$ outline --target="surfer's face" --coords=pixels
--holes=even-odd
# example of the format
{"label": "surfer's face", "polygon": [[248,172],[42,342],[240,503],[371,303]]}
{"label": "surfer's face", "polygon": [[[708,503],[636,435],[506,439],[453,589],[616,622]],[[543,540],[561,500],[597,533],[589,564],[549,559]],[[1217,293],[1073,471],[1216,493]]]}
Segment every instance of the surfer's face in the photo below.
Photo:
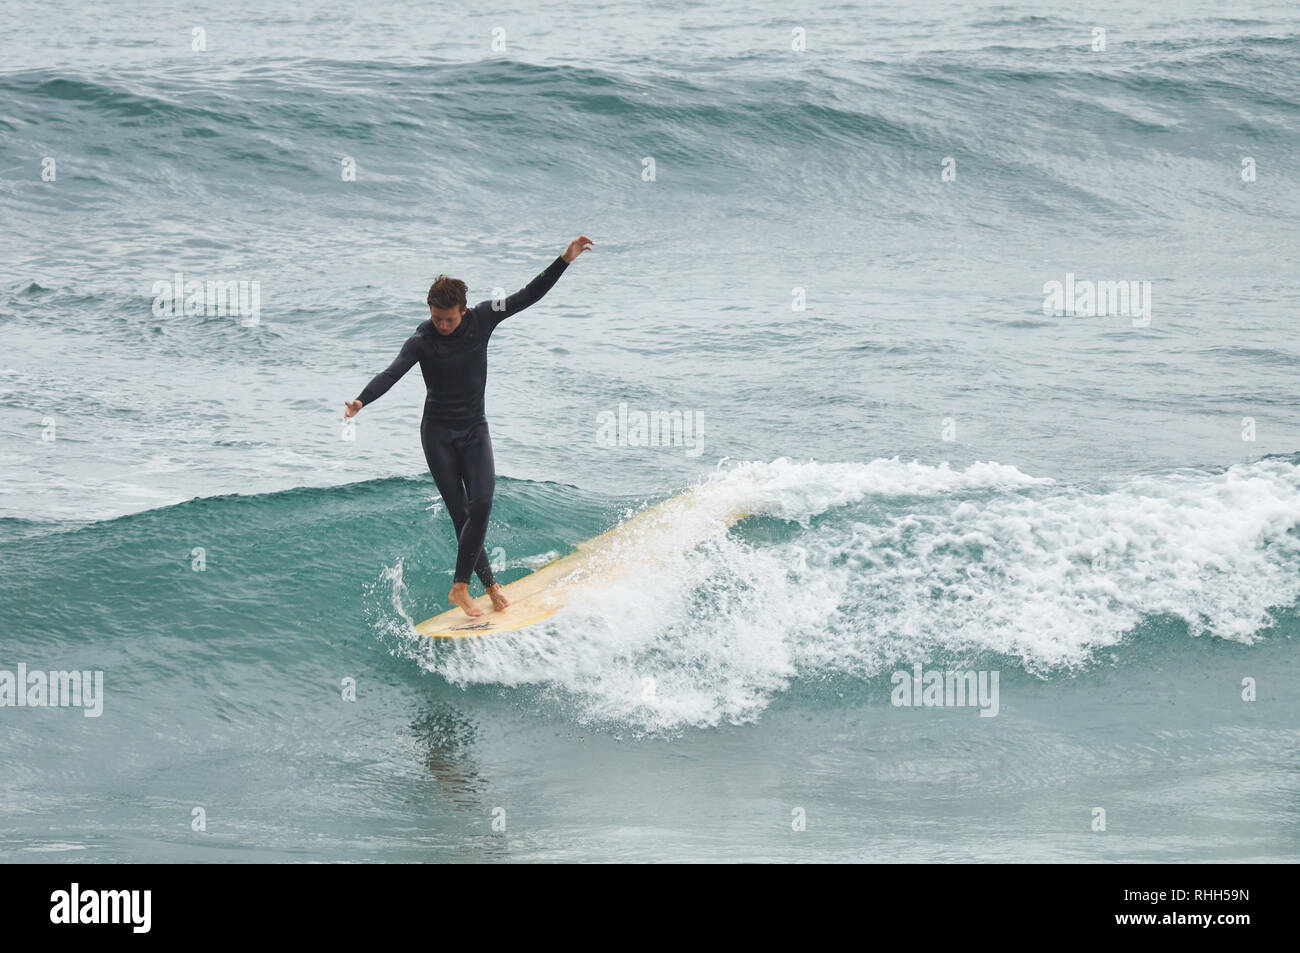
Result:
{"label": "surfer's face", "polygon": [[439,334],[446,335],[456,330],[466,309],[461,307],[441,308],[430,306],[431,319],[435,328]]}

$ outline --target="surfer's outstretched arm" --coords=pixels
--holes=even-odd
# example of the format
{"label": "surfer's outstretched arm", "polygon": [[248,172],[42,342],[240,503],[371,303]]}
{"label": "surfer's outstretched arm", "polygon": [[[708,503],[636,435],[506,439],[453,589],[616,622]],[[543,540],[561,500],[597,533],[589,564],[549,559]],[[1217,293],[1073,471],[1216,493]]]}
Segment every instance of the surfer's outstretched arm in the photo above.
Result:
{"label": "surfer's outstretched arm", "polygon": [[376,375],[355,400],[345,403],[345,417],[352,417],[364,406],[370,404],[389,390],[419,359],[418,345],[419,341],[418,335],[412,335],[404,344],[396,359],[383,371]]}
{"label": "surfer's outstretched arm", "polygon": [[493,328],[506,318],[536,303],[554,286],[569,264],[584,251],[592,246],[591,239],[584,235],[580,235],[567,246],[566,250],[523,288],[506,298],[504,310],[493,310],[491,301],[482,302],[478,307],[481,314],[491,315]]}

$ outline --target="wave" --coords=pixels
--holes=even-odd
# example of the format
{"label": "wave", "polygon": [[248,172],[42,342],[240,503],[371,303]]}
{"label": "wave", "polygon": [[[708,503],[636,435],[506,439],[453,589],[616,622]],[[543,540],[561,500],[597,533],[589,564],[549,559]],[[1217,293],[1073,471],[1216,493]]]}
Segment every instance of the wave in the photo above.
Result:
{"label": "wave", "polygon": [[[411,612],[376,612],[376,624],[391,648],[454,684],[506,686],[579,721],[657,731],[753,721],[790,687],[838,680],[871,681],[913,661],[1006,664],[1040,679],[1075,673],[1147,628],[1254,644],[1282,619],[1294,620],[1300,592],[1300,470],[1292,459],[1269,459],[1216,472],[1196,471],[1146,476],[1094,488],[1061,486],[997,464],[980,464],[961,471],[893,460],[856,464],[774,462],[733,467],[715,477],[700,506],[743,507],[753,515],[736,529],[633,579],[595,590],[542,626],[508,636],[444,643],[410,636]],[[403,577],[398,566],[374,597],[402,607]]]}
{"label": "wave", "polygon": [[[1092,190],[1074,167],[1059,167],[1056,160],[1089,158],[1099,149],[1148,161],[1152,146],[1219,165],[1220,143],[1273,139],[1300,111],[1295,38],[1236,36],[1169,44],[1139,73],[1121,50],[1102,58],[1074,49],[1078,39],[1067,30],[1056,49],[986,48],[935,51],[914,58],[818,61],[776,68],[754,53],[693,63],[691,70],[637,70],[538,64],[503,58],[470,63],[295,59],[227,63],[219,70],[120,71],[99,76],[68,69],[17,69],[0,77],[17,128],[79,129],[96,154],[73,158],[78,175],[95,176],[114,188],[113,201],[176,192],[228,207],[230,181],[249,189],[333,195],[339,148],[355,149],[374,199],[400,215],[414,191],[442,195],[447,188],[494,187],[504,175],[554,184],[557,165],[602,187],[612,187],[640,169],[620,175],[632,143],[653,143],[653,154],[697,185],[733,192],[747,183],[857,203],[897,201],[898,189],[932,193],[942,155],[977,164],[1000,201],[1028,201],[1025,192],[1054,208],[1062,191],[1093,207],[1142,201],[1124,189]],[[1169,170],[1156,164],[1142,180],[1159,187]],[[202,177],[174,175],[178,162]],[[1172,190],[1161,188],[1156,212]]]}
{"label": "wave", "polygon": [[[0,556],[8,568],[0,585],[8,654],[122,653],[138,671],[203,682],[211,665],[279,665],[307,655],[337,668],[363,644],[408,670],[412,662],[448,685],[489,689],[579,723],[655,732],[751,722],[784,696],[834,684],[842,691],[875,691],[893,669],[917,662],[1008,669],[1030,678],[1072,677],[1129,644],[1153,639],[1169,651],[1156,664],[1177,668],[1184,640],[1204,636],[1247,647],[1300,620],[1300,459],[1274,456],[1221,470],[1187,469],[1086,486],[1066,485],[990,461],[959,469],[891,459],[836,463],[776,461],[724,465],[693,493],[681,534],[704,543],[680,552],[670,524],[645,542],[670,555],[633,577],[594,589],[541,626],[488,639],[441,642],[416,637],[411,626],[442,609],[454,551],[448,519],[428,481],[394,478],[340,487],[201,499],[86,526],[11,521],[0,529]],[[605,497],[558,484],[501,479],[489,537],[490,554],[507,582],[621,521],[652,501]],[[721,516],[738,508],[751,514],[728,532]]]}
{"label": "wave", "polygon": [[[1300,457],[1272,457],[1219,470],[1188,469],[1084,486],[1063,484],[990,461],[958,469],[893,459],[837,463],[787,460],[724,465],[693,492],[681,525],[661,524],[648,544],[668,555],[631,578],[593,589],[543,625],[493,638],[444,642],[417,637],[411,626],[442,610],[454,553],[450,524],[428,480],[393,478],[345,486],[201,499],[89,525],[11,521],[0,527],[0,612],[6,620],[6,655],[115,658],[143,676],[210,684],[213,664],[261,670],[307,658],[328,669],[357,665],[357,646],[410,675],[412,662],[445,685],[507,693],[507,702],[548,710],[576,723],[655,733],[754,721],[783,697],[837,685],[836,691],[877,691],[892,670],[915,663],[1006,669],[1027,678],[1071,677],[1144,640],[1163,647],[1157,661],[1137,655],[1131,663],[1177,668],[1187,638],[1207,637],[1247,648],[1300,620]],[[653,500],[607,497],[562,485],[501,478],[488,541],[492,559],[507,582],[625,519]],[[751,514],[728,532],[724,515],[737,509]],[[702,544],[686,549],[673,543],[678,533]]]}

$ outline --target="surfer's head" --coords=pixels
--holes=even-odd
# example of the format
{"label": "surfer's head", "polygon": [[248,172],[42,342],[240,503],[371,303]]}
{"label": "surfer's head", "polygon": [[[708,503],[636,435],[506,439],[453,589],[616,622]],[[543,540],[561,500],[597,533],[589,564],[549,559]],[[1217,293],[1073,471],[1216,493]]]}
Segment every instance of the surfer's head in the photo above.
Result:
{"label": "surfer's head", "polygon": [[441,273],[431,286],[427,298],[432,324],[439,334],[446,335],[456,330],[466,309],[467,284],[463,281]]}

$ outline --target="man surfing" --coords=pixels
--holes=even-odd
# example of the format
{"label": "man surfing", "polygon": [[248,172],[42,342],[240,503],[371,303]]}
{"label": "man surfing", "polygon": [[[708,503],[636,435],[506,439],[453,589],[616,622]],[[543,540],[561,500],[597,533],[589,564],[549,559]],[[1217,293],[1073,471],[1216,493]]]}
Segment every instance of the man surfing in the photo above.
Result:
{"label": "man surfing", "polygon": [[502,301],[490,299],[466,308],[467,285],[461,280],[439,274],[426,296],[431,318],[418,326],[389,367],[377,375],[355,399],[344,404],[347,419],[388,391],[412,366],[419,362],[427,390],[421,426],[421,439],[426,461],[456,529],[458,544],[454,581],[447,599],[473,618],[483,614],[470,598],[468,586],[472,572],[478,575],[497,612],[510,605],[493,575],[486,554],[485,541],[495,484],[494,456],[484,409],[488,340],[499,323],[540,300],[578,256],[593,245],[591,239],[582,234],[526,286]]}

